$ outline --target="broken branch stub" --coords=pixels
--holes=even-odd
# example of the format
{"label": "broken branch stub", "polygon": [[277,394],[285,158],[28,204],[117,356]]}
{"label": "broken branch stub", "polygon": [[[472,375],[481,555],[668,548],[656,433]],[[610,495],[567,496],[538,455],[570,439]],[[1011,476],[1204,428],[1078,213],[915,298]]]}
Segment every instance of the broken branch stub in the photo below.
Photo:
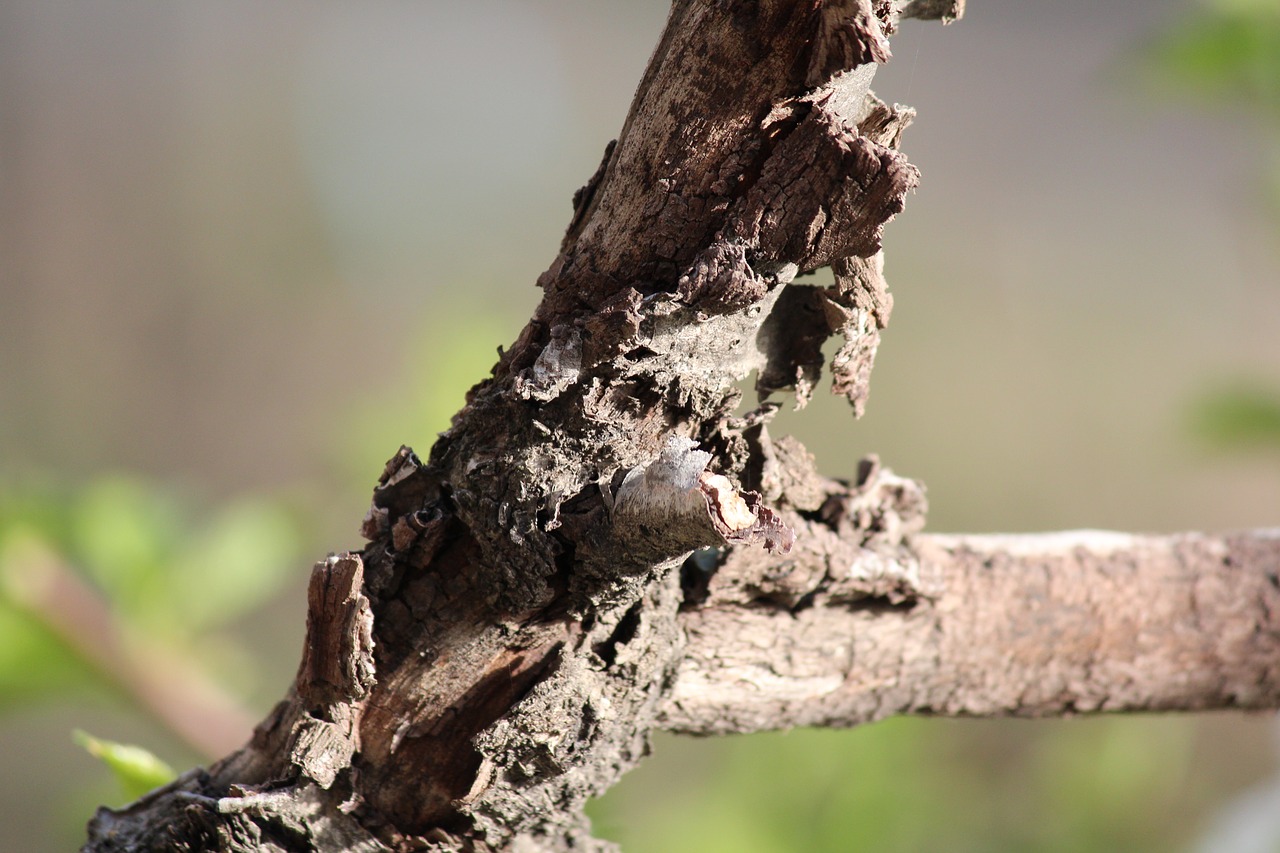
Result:
{"label": "broken branch stub", "polygon": [[[624,547],[632,547],[628,529],[674,537],[681,558],[694,548],[683,547],[693,542],[697,548],[727,543],[762,543],[768,552],[787,553],[794,542],[794,532],[784,525],[776,513],[763,505],[759,493],[739,491],[728,477],[705,470],[712,457],[710,453],[694,449],[696,445],[689,439],[672,436],[657,460],[643,467],[634,469],[626,476],[614,500],[614,535]],[[689,532],[680,531],[687,524]]]}

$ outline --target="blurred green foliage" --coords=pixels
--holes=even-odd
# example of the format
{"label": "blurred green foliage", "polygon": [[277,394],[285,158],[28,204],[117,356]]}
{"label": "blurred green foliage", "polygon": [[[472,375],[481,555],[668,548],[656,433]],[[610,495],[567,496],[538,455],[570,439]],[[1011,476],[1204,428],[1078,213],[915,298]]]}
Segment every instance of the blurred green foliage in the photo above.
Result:
{"label": "blurred green foliage", "polygon": [[620,842],[627,852],[695,850],[711,853],[778,853],[782,851],[955,851],[1164,851],[1178,848],[1193,830],[1188,804],[1201,794],[1190,772],[1194,724],[1189,718],[1116,718],[1028,723],[988,723],[897,718],[851,731],[799,730],[712,742],[659,737],[653,757],[590,808],[596,833]]}
{"label": "blurred green foliage", "polygon": [[286,570],[295,569],[299,551],[296,525],[282,506],[257,496],[237,499],[197,522],[161,490],[127,478],[113,477],[92,482],[72,499],[69,520],[69,557],[108,595],[120,617],[139,630],[172,638],[189,639],[226,623],[264,602],[283,584]]}
{"label": "blurred green foliage", "polygon": [[1240,384],[1210,391],[1196,402],[1192,414],[1192,425],[1195,433],[1211,446],[1222,449],[1255,451],[1280,449],[1280,398],[1270,389],[1257,384]]}
{"label": "blurred green foliage", "polygon": [[[206,516],[187,506],[166,489],[116,474],[95,479],[76,489],[13,483],[0,485],[0,578],[7,580],[1,590],[11,593],[41,549],[82,575],[110,603],[114,617],[136,629],[172,641],[191,641],[257,607],[278,591],[300,557],[298,523],[282,503],[259,497],[238,498]],[[31,619],[9,593],[0,599],[0,611],[17,622]],[[16,627],[9,639],[41,648],[40,656],[56,654],[35,635],[19,637]],[[0,685],[7,686],[16,673],[0,667]]]}
{"label": "blurred green foliage", "polygon": [[[1244,109],[1256,120],[1270,153],[1270,163],[1260,167],[1262,195],[1275,218],[1280,221],[1280,3],[1275,0],[1204,0],[1200,7],[1157,37],[1144,51],[1142,69],[1151,89],[1171,100],[1193,99],[1199,106],[1216,109]],[[1263,383],[1257,382],[1209,390],[1191,405],[1190,423],[1194,434],[1210,446],[1220,449],[1252,451],[1280,446],[1280,393]]]}
{"label": "blurred green foliage", "polygon": [[12,538],[0,552],[0,577],[4,582],[0,589],[0,711],[10,710],[23,704],[65,693],[77,687],[86,686],[96,681],[96,674],[39,618],[15,603],[9,591],[8,573],[20,570],[23,561],[19,552],[26,549],[27,545]]}
{"label": "blurred green foliage", "polygon": [[[97,695],[126,700],[145,719],[154,711],[84,646],[95,641],[91,629],[76,637],[76,624],[88,615],[119,636],[128,646],[163,648],[234,695],[246,696],[264,649],[250,648],[240,630],[247,619],[268,605],[316,554],[303,554],[303,523],[291,500],[261,495],[240,496],[212,509],[161,485],[123,474],[96,476],[74,485],[33,477],[0,479],[0,711],[82,702]],[[332,459],[356,492],[364,492],[401,442],[445,429],[468,389],[496,361],[495,342],[512,338],[513,330],[490,314],[475,314],[465,322],[451,322],[457,313],[442,309],[423,321],[414,350],[391,373],[411,379],[391,394],[380,384],[367,401],[343,408],[351,417],[335,419]],[[171,767],[145,747],[98,738],[77,730],[73,739],[110,771],[128,801],[174,777]],[[50,592],[56,583],[70,576],[97,612],[85,614]],[[166,726],[163,719],[149,718],[156,731]],[[295,648],[265,653],[292,656]]]}
{"label": "blurred green foliage", "polygon": [[[431,437],[449,427],[452,416],[464,406],[466,392],[489,373],[498,358],[497,343],[512,340],[520,326],[491,313],[444,304],[424,318],[396,375],[404,377],[402,386],[390,392],[381,387],[367,404],[348,407],[349,418],[339,424],[334,439],[337,460],[349,480],[363,488],[371,488],[371,473],[376,475],[399,446],[413,437]],[[414,450],[425,456],[431,446],[414,446]]]}
{"label": "blurred green foliage", "polygon": [[1271,161],[1261,167],[1260,185],[1274,216],[1280,216],[1280,4],[1274,0],[1205,0],[1199,8],[1158,37],[1145,51],[1143,66],[1147,80],[1155,91],[1177,101],[1190,97],[1203,106],[1215,109],[1243,108],[1261,125]]}
{"label": "blurred green foliage", "polygon": [[[235,681],[217,667],[230,653],[243,681],[243,667],[255,656],[238,646],[229,624],[271,599],[300,564],[298,524],[282,503],[259,497],[243,497],[207,514],[187,505],[166,489],[118,474],[95,479],[78,488],[62,488],[43,483],[11,481],[0,485],[0,709],[9,709],[106,690],[129,698],[129,691],[92,655],[104,632],[180,656],[189,668],[214,670],[219,681]],[[163,765],[130,748],[94,739],[77,739],[133,787],[165,775]],[[69,583],[76,595],[64,594]]]}
{"label": "blurred green foliage", "polygon": [[1280,120],[1280,4],[1272,0],[1207,0],[1201,6],[1157,39],[1148,50],[1147,59],[1153,83],[1172,92],[1190,94],[1213,106],[1245,105]]}

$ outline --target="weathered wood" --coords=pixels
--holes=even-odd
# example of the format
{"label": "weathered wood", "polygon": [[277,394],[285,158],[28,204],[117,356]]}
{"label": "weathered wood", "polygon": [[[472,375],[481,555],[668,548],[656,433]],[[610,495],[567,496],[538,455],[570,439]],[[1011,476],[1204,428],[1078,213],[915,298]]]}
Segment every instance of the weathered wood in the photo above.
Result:
{"label": "weathered wood", "polygon": [[[1277,673],[1262,660],[1276,650],[1274,549],[1259,537],[1238,593],[1211,564],[1226,546],[1205,544],[1205,562],[1166,576],[1156,558],[1136,600],[1124,573],[1088,553],[1021,560],[1008,542],[922,538],[923,490],[868,459],[852,487],[822,479],[797,441],[769,437],[770,403],[739,416],[737,383],[756,370],[761,394],[792,388],[802,404],[818,381],[826,339],[844,339],[831,364],[835,389],[862,411],[875,349],[892,307],[880,262],[880,233],[918,179],[897,146],[913,111],[880,103],[868,87],[901,15],[949,19],[961,13],[959,0],[769,0],[737,3],[678,0],[619,137],[575,202],[560,254],[538,281],[545,294],[533,318],[423,461],[406,447],[387,464],[363,527],[368,546],[317,565],[309,596],[308,639],[296,683],[242,749],[121,811],[99,810],[86,850],[606,849],[590,836],[582,808],[644,755],[653,728],[716,733],[809,723],[849,725],[887,713],[1036,713],[1083,709],[1275,705]],[[1157,623],[1109,606],[1175,615],[1181,638],[1162,646]],[[1214,645],[1225,620],[1247,619],[1252,638]],[[798,284],[795,277],[826,265],[836,273],[832,287]],[[1187,619],[1186,590],[1212,592],[1216,622],[1195,596]],[[1202,674],[1159,681],[1163,666],[1177,662]],[[1126,688],[1109,683],[1140,664],[1145,677]],[[1067,633],[1088,650],[1053,658]],[[1001,664],[1012,629],[1020,668]],[[1058,686],[1042,697],[1032,683]]]}
{"label": "weathered wood", "polygon": [[918,537],[913,544],[923,596],[906,600],[889,595],[849,596],[860,567],[856,552],[815,553],[783,570],[746,552],[737,553],[715,574],[713,590],[699,606],[682,614],[686,651],[661,719],[665,728],[699,735],[737,733],[801,726],[852,726],[897,714],[1040,717],[1092,712],[1276,708],[1280,703],[1280,529],[1225,536],[1190,535],[1140,536],[1097,531],[1028,535]]}

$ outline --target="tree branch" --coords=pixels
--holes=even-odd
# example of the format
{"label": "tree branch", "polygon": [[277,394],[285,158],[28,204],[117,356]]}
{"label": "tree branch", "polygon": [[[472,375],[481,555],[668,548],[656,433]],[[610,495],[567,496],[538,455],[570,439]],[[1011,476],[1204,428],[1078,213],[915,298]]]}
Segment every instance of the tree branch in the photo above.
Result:
{"label": "tree branch", "polygon": [[[539,280],[544,295],[535,315],[423,461],[406,446],[387,463],[363,526],[368,545],[317,564],[311,582],[306,650],[296,683],[242,749],[121,811],[99,810],[88,849],[598,850],[581,808],[645,755],[651,730],[738,731],[811,723],[850,725],[890,713],[1029,714],[1100,709],[1275,705],[1275,538],[1132,540],[1094,552],[1044,540],[923,538],[924,491],[868,459],[852,487],[821,478],[800,443],[768,436],[772,391],[793,390],[802,405],[820,376],[828,337],[843,339],[830,363],[834,389],[862,411],[873,358],[892,305],[881,269],[880,234],[919,179],[897,146],[914,112],[879,101],[868,87],[902,15],[956,17],[961,0],[766,0],[736,3],[677,0],[619,138],[581,192],[558,256]],[[740,416],[737,383],[755,371],[762,404]],[[796,277],[830,265],[833,285],[802,284]]]}
{"label": "tree branch", "polygon": [[789,564],[769,568],[774,575],[806,574],[822,579],[802,606],[728,594],[681,613],[687,643],[676,681],[662,712],[662,725],[679,733],[720,734],[804,726],[853,726],[896,714],[1041,717],[1086,712],[1276,708],[1280,703],[1280,528],[1220,536],[1193,534],[1142,536],[1096,531],[1022,535],[961,536],[921,535],[912,542],[926,596],[898,603],[879,595],[852,601],[832,593],[832,580],[848,566]]}

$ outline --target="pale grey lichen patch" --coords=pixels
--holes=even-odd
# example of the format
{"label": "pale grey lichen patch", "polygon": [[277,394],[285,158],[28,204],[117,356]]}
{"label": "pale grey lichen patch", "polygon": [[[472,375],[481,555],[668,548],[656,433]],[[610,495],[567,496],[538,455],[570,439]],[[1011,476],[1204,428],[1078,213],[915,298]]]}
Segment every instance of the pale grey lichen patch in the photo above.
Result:
{"label": "pale grey lichen patch", "polygon": [[578,330],[571,326],[562,324],[552,328],[550,332],[551,339],[538,356],[533,366],[516,378],[514,384],[516,393],[525,398],[548,402],[554,399],[578,381],[581,375],[583,364],[582,337]]}
{"label": "pale grey lichen patch", "polygon": [[758,301],[744,308],[723,314],[708,315],[668,297],[653,300],[648,318],[642,325],[636,342],[657,356],[643,362],[643,368],[651,373],[657,365],[661,365],[662,375],[680,376],[684,385],[708,385],[725,387],[767,364],[768,356],[763,343],[757,339],[761,326],[794,273],[794,267],[778,271],[773,285]]}
{"label": "pale grey lichen patch", "polygon": [[672,435],[658,458],[648,465],[634,468],[627,474],[615,497],[614,514],[680,515],[696,510],[703,505],[699,485],[699,477],[713,457],[710,453],[696,449],[697,443],[687,437]]}

